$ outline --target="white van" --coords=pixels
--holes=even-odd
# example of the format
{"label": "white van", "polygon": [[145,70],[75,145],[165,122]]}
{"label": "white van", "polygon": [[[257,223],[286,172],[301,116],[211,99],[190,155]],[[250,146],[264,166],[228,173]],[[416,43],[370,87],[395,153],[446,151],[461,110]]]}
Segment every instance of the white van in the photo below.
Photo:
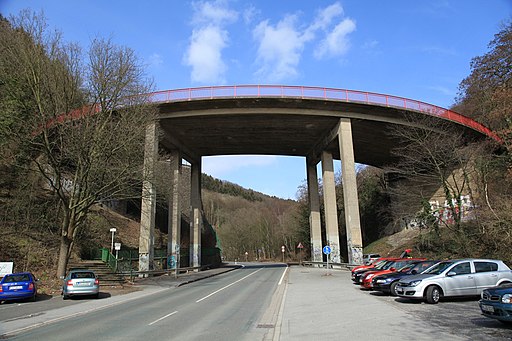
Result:
{"label": "white van", "polygon": [[381,257],[380,254],[377,254],[373,253],[371,254],[364,254],[363,257],[363,261],[365,265],[367,265],[371,263],[372,261]]}

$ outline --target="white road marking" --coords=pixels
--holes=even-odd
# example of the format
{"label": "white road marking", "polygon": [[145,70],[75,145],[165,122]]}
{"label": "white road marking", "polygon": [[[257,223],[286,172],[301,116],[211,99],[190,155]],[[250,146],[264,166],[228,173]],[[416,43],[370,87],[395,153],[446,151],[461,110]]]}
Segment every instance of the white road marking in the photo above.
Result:
{"label": "white road marking", "polygon": [[264,268],[260,268],[260,269],[238,280],[222,288],[221,288],[214,292],[196,301],[196,303],[198,303],[202,301],[227,288],[243,280],[248,277],[253,275],[263,269]]}
{"label": "white road marking", "polygon": [[150,326],[164,319],[177,313],[179,312],[177,311],[175,311],[162,317],[148,324],[148,326]]}
{"label": "white road marking", "polygon": [[278,281],[278,285],[281,285],[285,275],[288,269],[288,266],[287,266],[284,271],[281,277],[279,283]]}

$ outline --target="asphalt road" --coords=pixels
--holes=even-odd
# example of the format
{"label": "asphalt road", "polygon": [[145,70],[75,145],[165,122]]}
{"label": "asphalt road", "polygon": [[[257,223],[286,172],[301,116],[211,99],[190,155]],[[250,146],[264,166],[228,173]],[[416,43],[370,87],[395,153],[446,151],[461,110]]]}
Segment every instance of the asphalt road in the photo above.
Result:
{"label": "asphalt road", "polygon": [[177,340],[246,340],[263,339],[266,330],[257,326],[270,303],[272,296],[286,268],[282,265],[251,265],[238,270],[192,283],[181,287],[166,287],[154,288],[151,295],[142,295],[138,293],[129,299],[95,309],[93,299],[69,308],[72,317],[55,319],[50,323],[18,333],[8,339],[19,340]]}

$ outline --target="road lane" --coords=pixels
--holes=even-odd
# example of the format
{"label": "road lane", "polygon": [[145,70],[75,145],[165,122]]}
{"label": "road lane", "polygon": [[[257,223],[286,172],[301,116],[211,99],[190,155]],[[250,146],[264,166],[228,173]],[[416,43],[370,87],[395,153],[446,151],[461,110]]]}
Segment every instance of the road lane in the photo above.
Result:
{"label": "road lane", "polygon": [[175,339],[199,340],[207,338],[208,340],[245,339],[261,338],[266,331],[256,327],[274,292],[285,268],[283,265],[258,265],[251,266],[180,287],[164,290],[155,294],[102,309],[18,334],[14,340],[61,340],[78,339],[128,340]]}

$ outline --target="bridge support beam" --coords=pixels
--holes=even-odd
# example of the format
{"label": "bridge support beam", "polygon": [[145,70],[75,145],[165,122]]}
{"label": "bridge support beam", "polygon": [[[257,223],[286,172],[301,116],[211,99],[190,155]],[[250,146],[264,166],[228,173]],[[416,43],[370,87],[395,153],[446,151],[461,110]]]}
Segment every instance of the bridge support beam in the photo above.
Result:
{"label": "bridge support beam", "polygon": [[351,124],[350,119],[341,118],[338,130],[338,136],[342,167],[343,190],[344,198],[344,206],[347,238],[348,258],[349,264],[362,264],[362,252],[363,248],[360,221],[357,187],[355,164],[354,157]]}
{"label": "bridge support beam", "polygon": [[325,218],[327,237],[327,243],[331,248],[330,260],[335,263],[341,262],[339,240],[338,221],[337,210],[334,175],[333,157],[331,153],[323,150],[321,157],[322,165],[323,190],[325,214]]}
{"label": "bridge support beam", "polygon": [[141,210],[140,228],[139,245],[139,271],[153,270],[154,242],[154,235],[156,208],[156,188],[154,178],[155,163],[158,155],[158,126],[155,121],[146,128],[144,155],[143,178]]}
{"label": "bridge support beam", "polygon": [[201,232],[203,223],[202,219],[201,190],[201,161],[199,161],[191,164],[191,211],[190,215],[191,219],[190,224],[190,246],[189,250],[190,260],[189,265],[195,267],[201,266]]}
{"label": "bridge support beam", "polygon": [[181,218],[180,194],[180,185],[182,169],[181,164],[181,153],[177,150],[172,150],[171,155],[170,169],[172,176],[172,186],[171,193],[168,204],[168,233],[167,256],[168,268],[175,269],[180,267]]}
{"label": "bridge support beam", "polygon": [[313,262],[322,262],[322,238],[321,229],[320,206],[318,183],[318,178],[316,164],[311,164],[307,158],[307,174],[308,192],[310,215],[309,213],[311,256]]}

